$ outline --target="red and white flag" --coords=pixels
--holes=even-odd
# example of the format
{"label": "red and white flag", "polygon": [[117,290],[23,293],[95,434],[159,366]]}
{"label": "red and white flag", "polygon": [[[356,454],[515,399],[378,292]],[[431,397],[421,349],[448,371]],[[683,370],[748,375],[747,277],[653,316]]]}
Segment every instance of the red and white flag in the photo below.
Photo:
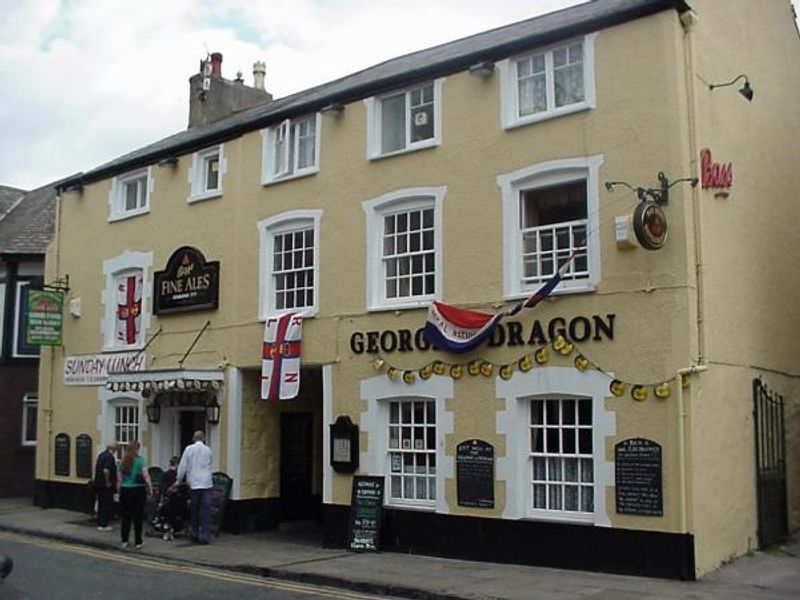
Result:
{"label": "red and white flag", "polygon": [[302,314],[291,312],[286,314],[271,316],[266,320],[262,356],[262,382],[261,395],[262,399],[271,401],[292,399],[298,396],[300,381],[300,358],[301,350]]}
{"label": "red and white flag", "polygon": [[123,276],[117,279],[117,301],[116,340],[122,344],[132,345],[137,342],[141,326],[143,278],[140,273]]}

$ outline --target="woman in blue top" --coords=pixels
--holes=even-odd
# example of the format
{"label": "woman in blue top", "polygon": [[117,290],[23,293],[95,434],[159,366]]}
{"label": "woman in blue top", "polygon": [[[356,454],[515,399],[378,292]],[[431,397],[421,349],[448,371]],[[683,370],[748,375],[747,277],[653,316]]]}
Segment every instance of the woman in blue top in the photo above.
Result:
{"label": "woman in blue top", "polygon": [[152,486],[144,459],[138,455],[140,445],[138,441],[132,441],[128,446],[118,472],[120,499],[121,533],[122,548],[127,548],[129,544],[129,537],[132,519],[135,532],[135,548],[140,549],[143,543],[142,530],[144,511],[146,500],[152,493]]}

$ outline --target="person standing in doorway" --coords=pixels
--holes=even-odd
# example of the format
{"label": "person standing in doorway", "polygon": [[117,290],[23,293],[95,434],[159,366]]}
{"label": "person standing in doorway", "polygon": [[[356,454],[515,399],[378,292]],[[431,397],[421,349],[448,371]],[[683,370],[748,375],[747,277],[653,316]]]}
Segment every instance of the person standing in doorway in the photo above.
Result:
{"label": "person standing in doorway", "polygon": [[199,430],[193,434],[193,443],[184,450],[178,469],[177,479],[173,487],[176,488],[185,478],[190,488],[191,516],[191,532],[192,538],[201,544],[208,544],[210,540],[210,513],[213,483],[212,478],[212,469],[213,455],[211,450],[205,443],[205,433]]}
{"label": "person standing in doorway", "polygon": [[113,509],[114,494],[117,483],[117,473],[116,456],[117,444],[113,440],[107,446],[105,450],[98,455],[95,467],[94,485],[97,498],[97,529],[101,531],[109,531],[113,528],[109,526]]}
{"label": "person standing in doorway", "polygon": [[131,522],[133,522],[135,537],[135,546],[138,550],[143,546],[142,532],[144,512],[146,500],[152,493],[152,485],[144,460],[139,454],[140,445],[138,441],[131,441],[120,464],[118,480],[120,487],[121,536],[122,548],[128,548]]}

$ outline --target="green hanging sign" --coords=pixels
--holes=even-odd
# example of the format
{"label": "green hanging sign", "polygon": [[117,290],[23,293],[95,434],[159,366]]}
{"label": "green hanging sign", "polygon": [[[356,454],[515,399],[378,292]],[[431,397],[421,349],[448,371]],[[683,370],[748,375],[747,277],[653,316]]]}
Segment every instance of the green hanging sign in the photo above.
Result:
{"label": "green hanging sign", "polygon": [[28,289],[26,341],[29,345],[50,346],[62,346],[63,314],[63,304],[64,300],[63,293],[59,291],[51,291]]}

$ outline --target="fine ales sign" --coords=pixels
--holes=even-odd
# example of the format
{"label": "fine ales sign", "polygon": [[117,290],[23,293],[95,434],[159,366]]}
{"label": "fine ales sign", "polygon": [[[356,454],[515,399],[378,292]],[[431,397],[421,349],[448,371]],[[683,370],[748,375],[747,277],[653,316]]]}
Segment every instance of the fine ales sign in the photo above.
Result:
{"label": "fine ales sign", "polygon": [[185,246],[174,251],[169,259],[165,270],[154,272],[154,314],[166,314],[199,310],[216,309],[218,305],[219,285],[219,261],[206,262],[204,255],[196,248]]}

